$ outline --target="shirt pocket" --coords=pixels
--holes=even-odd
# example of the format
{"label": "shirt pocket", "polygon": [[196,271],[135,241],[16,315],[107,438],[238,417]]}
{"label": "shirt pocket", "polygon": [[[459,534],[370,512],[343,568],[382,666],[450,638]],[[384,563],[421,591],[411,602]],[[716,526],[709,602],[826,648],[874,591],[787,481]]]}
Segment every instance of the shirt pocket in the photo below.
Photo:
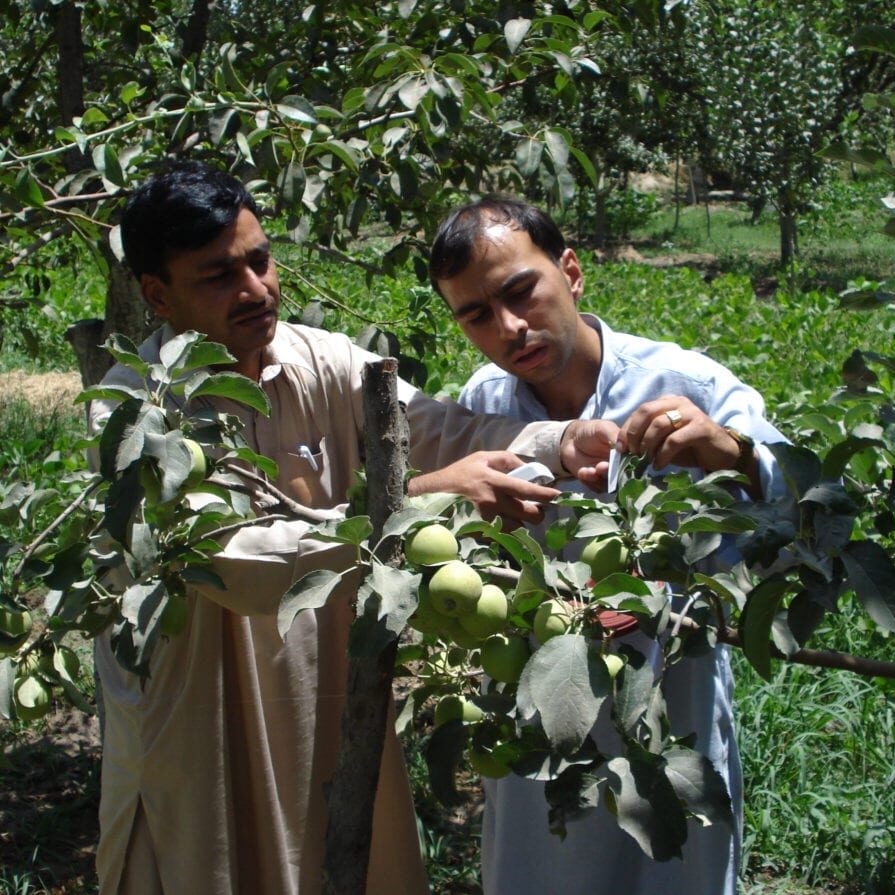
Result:
{"label": "shirt pocket", "polygon": [[329,507],[332,503],[327,484],[326,454],[323,440],[316,446],[310,446],[309,454],[301,453],[285,452],[278,458],[279,475],[277,481],[277,487],[299,503],[311,507]]}

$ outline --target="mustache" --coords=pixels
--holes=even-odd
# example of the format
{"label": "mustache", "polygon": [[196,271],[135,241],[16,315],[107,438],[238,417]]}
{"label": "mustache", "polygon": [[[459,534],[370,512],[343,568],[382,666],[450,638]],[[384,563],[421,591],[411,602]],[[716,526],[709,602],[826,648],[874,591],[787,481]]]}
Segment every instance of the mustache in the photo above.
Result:
{"label": "mustache", "polygon": [[277,303],[275,297],[269,296],[262,304],[258,302],[243,302],[234,307],[228,315],[228,320],[232,321],[247,317],[261,314],[271,310],[275,310]]}

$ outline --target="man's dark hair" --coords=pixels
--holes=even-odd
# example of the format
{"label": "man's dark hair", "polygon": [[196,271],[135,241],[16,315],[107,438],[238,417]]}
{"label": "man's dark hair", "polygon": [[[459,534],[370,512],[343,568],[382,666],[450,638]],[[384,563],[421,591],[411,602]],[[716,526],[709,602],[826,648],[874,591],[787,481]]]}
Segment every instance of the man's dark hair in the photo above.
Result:
{"label": "man's dark hair", "polygon": [[471,261],[474,246],[485,229],[494,223],[504,224],[513,229],[527,232],[533,243],[558,264],[566,245],[563,235],[553,220],[539,208],[510,196],[491,194],[455,209],[439,226],[431,250],[429,266],[430,279],[434,289],[441,294],[437,281],[451,279],[464,271]]}
{"label": "man's dark hair", "polygon": [[182,161],[172,164],[143,183],[128,199],[121,218],[121,237],[125,256],[128,264],[137,278],[146,273],[167,279],[166,263],[172,255],[181,251],[198,249],[211,242],[233,222],[244,207],[257,217],[259,213],[254,199],[239,180],[228,173],[200,162]]}

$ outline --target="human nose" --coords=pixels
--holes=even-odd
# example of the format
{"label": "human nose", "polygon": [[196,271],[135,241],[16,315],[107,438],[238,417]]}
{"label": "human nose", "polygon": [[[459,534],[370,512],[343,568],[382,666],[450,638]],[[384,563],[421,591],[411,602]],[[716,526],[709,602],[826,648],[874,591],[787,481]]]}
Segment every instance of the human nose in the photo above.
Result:
{"label": "human nose", "polygon": [[244,269],[239,285],[240,297],[250,300],[265,300],[269,294],[269,290],[263,278],[251,267],[249,266]]}
{"label": "human nose", "polygon": [[515,314],[505,306],[501,305],[495,308],[495,317],[501,338],[507,341],[513,341],[526,332],[528,328],[527,320]]}

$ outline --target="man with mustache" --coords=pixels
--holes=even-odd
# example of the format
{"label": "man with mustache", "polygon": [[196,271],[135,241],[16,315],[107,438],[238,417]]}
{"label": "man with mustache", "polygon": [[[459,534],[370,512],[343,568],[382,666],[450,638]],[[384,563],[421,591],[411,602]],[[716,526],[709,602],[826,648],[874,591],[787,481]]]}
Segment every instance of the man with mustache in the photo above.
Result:
{"label": "man with mustache", "polygon": [[[140,679],[117,665],[107,634],[98,639],[96,657],[106,708],[98,862],[101,892],[311,895],[320,891],[326,817],[325,786],[336,766],[352,595],[347,584],[320,610],[300,613],[284,642],[277,632],[276,613],[281,596],[295,579],[316,568],[345,569],[353,563],[353,550],[305,537],[308,523],[279,521],[237,531],[213,562],[227,590],[198,586],[187,594],[189,613],[184,632],[156,646],[148,679]],[[235,370],[258,383],[270,400],[273,412],[266,418],[232,401],[214,400],[214,407],[240,416],[251,448],[278,461],[277,488],[328,518],[344,515],[346,492],[361,461],[362,430],[361,371],[375,356],[356,347],[343,335],[278,322],[280,291],[275,265],[253,196],[231,175],[196,163],[180,163],[142,184],[128,200],[121,223],[123,249],[148,305],[166,323],[139,348],[145,362],[158,363],[164,345],[177,333],[194,329],[225,345],[236,358]],[[513,479],[504,473],[523,462],[515,454],[593,478],[609,450],[603,425],[524,423],[477,416],[456,405],[438,403],[401,382],[411,433],[410,464],[427,471],[410,481],[409,492],[454,491],[475,500],[483,511],[535,522],[557,491]],[[368,893],[395,895],[427,891],[408,783],[398,740],[388,734],[381,767],[368,874]],[[135,372],[118,364],[105,378],[106,384],[143,385]],[[115,405],[95,400],[90,419],[96,429]]]}
{"label": "man with mustache", "polygon": [[[478,412],[497,413],[522,420],[599,418],[613,425],[617,450],[648,456],[657,471],[672,465],[706,471],[735,468],[749,477],[748,493],[753,497],[778,493],[784,486],[766,443],[786,440],[764,417],[763,399],[713,360],[690,350],[616,332],[600,319],[577,310],[585,286],[579,261],[553,221],[539,209],[510,197],[490,196],[455,210],[442,222],[433,244],[430,263],[431,282],[446,302],[465,335],[493,362],[474,373],[460,396],[461,403]],[[498,780],[485,780],[486,801],[482,843],[482,872],[485,895],[555,891],[559,880],[563,895],[735,895],[740,833],[721,824],[703,828],[691,820],[683,860],[660,864],[650,861],[603,807],[569,826],[565,841],[549,833],[543,784],[512,775]],[[681,662],[667,672],[665,692],[673,734],[697,733],[695,748],[708,756],[727,783],[739,828],[742,809],[742,783],[731,709],[733,683],[726,648],[719,647],[706,656]]]}

